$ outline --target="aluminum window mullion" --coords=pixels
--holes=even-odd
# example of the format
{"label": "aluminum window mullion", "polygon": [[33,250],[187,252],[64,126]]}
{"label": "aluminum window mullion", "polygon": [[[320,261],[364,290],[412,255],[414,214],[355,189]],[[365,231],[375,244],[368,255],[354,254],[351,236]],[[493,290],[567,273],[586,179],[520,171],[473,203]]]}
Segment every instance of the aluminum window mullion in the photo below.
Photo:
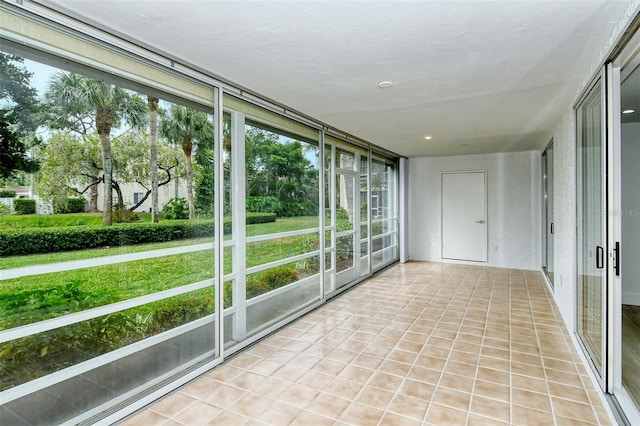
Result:
{"label": "aluminum window mullion", "polygon": [[23,267],[0,270],[0,281],[19,278],[27,276],[31,276],[55,273],[94,267],[111,265],[155,258],[195,252],[213,249],[214,243],[204,243],[195,245],[174,247],[172,248],[153,250],[124,254],[107,256],[71,261],[59,262],[47,264],[32,265]]}
{"label": "aluminum window mullion", "polygon": [[245,114],[237,111],[231,111],[231,128],[232,134],[231,138],[232,152],[231,159],[232,203],[232,221],[233,237],[237,242],[233,257],[233,271],[237,275],[232,285],[232,304],[236,309],[234,332],[233,340],[238,341],[245,340],[247,336],[246,325],[246,228],[246,194],[245,145]]}
{"label": "aluminum window mullion", "polygon": [[250,243],[270,240],[289,237],[296,236],[306,235],[315,233],[319,231],[317,228],[306,228],[308,229],[268,234],[253,236],[245,238],[246,243]]}
{"label": "aluminum window mullion", "polygon": [[215,320],[217,325],[215,343],[215,349],[216,355],[222,358],[224,357],[224,321],[222,313],[224,308],[223,304],[224,296],[224,249],[225,245],[224,236],[224,179],[220,177],[224,176],[223,153],[223,147],[222,145],[224,124],[223,101],[222,90],[216,87],[214,90],[214,178],[214,224],[215,228],[214,237],[215,256],[214,261]]}
{"label": "aluminum window mullion", "polygon": [[318,255],[321,251],[317,250],[316,251],[294,256],[279,260],[255,266],[246,269],[246,275],[248,275],[265,270],[272,268],[290,263],[295,262]]}

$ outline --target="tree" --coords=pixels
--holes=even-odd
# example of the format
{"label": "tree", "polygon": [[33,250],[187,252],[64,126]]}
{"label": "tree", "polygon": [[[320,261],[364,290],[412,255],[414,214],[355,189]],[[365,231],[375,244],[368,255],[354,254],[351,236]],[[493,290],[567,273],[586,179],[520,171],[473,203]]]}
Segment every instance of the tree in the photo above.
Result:
{"label": "tree", "polygon": [[179,105],[173,104],[167,117],[162,120],[161,127],[161,133],[170,141],[174,144],[181,146],[185,159],[187,187],[187,197],[189,212],[189,218],[194,220],[195,216],[194,194],[193,187],[193,170],[192,157],[194,148],[200,144],[205,145],[213,142],[213,128],[206,113],[202,112]]}
{"label": "tree", "polygon": [[111,147],[111,131],[124,123],[137,128],[146,124],[148,110],[147,105],[141,98],[121,88],[102,81],[65,72],[59,72],[52,78],[46,98],[49,109],[50,117],[62,128],[76,129],[81,128],[87,134],[87,126],[95,127],[100,143],[104,186],[103,219],[103,225],[111,225],[112,199],[112,191],[113,167]]}
{"label": "tree", "polygon": [[0,177],[6,179],[11,178],[15,171],[23,171],[28,173],[32,173],[38,170],[38,163],[27,155],[27,149],[25,145],[19,138],[17,133],[11,130],[8,122],[0,120]]}
{"label": "tree", "polygon": [[28,135],[36,129],[37,125],[35,118],[39,109],[39,103],[36,89],[32,87],[30,82],[32,75],[23,64],[23,59],[17,56],[0,53],[0,114],[0,166],[0,178],[7,179],[13,176],[16,171],[32,173],[38,170],[37,162],[28,156],[28,149],[38,141],[34,138],[28,140]]}
{"label": "tree", "polygon": [[[114,178],[114,188],[119,188],[119,183],[137,183],[147,192],[133,205],[128,209],[133,211],[143,204],[153,192],[153,168],[148,154],[151,150],[152,142],[150,136],[141,132],[129,131],[113,139],[115,173]],[[157,144],[156,167],[156,173],[157,187],[165,186],[178,177],[185,177],[184,163],[180,161],[182,156],[179,148],[165,144]]]}
{"label": "tree", "polygon": [[[38,153],[41,163],[41,169],[39,179],[39,193],[43,198],[51,200],[55,206],[61,206],[70,195],[77,196],[85,194],[89,189],[102,181],[101,153],[99,139],[94,132],[82,139],[77,134],[69,131],[59,131],[53,133],[46,143],[42,145]],[[150,185],[151,173],[148,153],[150,149],[150,140],[145,133],[129,131],[112,139],[114,154],[113,160],[115,167],[112,186],[118,195],[119,204],[123,204],[120,188],[123,183],[136,182],[145,189],[146,193],[137,203],[129,208],[132,212],[147,199],[151,192]],[[184,167],[180,160],[182,155],[179,149],[161,143],[158,148],[159,187],[167,184],[178,176],[184,175]]]}
{"label": "tree", "polygon": [[[246,172],[249,196],[275,196],[283,205],[283,211],[279,213],[288,215],[307,214],[313,209],[317,209],[318,201],[318,171],[307,157],[303,143],[295,140],[282,141],[280,135],[260,128],[250,127],[245,135],[246,165]],[[284,211],[293,204],[303,207],[298,212],[292,211]]]}
{"label": "tree", "polygon": [[149,124],[150,146],[150,161],[151,183],[152,209],[152,215],[151,213],[152,222],[158,222],[158,153],[157,151],[158,147],[157,143],[158,131],[158,105],[159,99],[151,96],[147,96],[147,100],[149,111]]}
{"label": "tree", "polygon": [[41,166],[38,178],[39,182],[38,191],[41,197],[52,201],[54,206],[58,207],[64,204],[70,195],[79,196],[84,194],[101,181],[100,152],[99,142],[97,137],[89,135],[83,139],[67,130],[54,132],[46,142],[40,146],[38,153]]}

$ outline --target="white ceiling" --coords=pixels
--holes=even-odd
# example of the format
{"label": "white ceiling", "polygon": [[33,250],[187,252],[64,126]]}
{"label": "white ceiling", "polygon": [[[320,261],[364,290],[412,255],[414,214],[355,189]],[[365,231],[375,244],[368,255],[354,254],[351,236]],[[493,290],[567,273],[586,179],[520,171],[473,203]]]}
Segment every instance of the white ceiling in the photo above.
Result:
{"label": "white ceiling", "polygon": [[[351,134],[408,157],[531,150],[541,148],[551,139],[553,127],[562,113],[568,110],[579,89],[628,7],[631,0],[581,0],[307,1],[105,0],[54,0],[40,2],[110,31],[201,68]],[[390,89],[379,89],[377,84],[386,79],[395,83]],[[427,143],[425,135],[434,136]]]}

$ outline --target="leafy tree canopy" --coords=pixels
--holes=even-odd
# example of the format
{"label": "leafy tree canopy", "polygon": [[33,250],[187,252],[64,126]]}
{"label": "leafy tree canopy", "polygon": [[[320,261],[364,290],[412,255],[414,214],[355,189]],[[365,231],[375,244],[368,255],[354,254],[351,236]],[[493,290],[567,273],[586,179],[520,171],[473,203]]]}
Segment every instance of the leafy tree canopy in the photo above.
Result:
{"label": "leafy tree canopy", "polygon": [[31,173],[37,171],[37,162],[28,155],[28,148],[39,141],[34,138],[30,139],[26,136],[37,128],[35,117],[39,108],[36,89],[30,86],[30,82],[32,75],[23,64],[23,59],[17,56],[0,53],[0,166],[0,178],[7,179],[13,177],[17,171]]}

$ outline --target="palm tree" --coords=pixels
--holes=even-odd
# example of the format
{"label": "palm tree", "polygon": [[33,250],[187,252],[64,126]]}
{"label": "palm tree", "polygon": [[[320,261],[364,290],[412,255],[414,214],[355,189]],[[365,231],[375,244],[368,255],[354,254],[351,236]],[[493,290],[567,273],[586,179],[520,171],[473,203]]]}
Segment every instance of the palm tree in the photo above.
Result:
{"label": "palm tree", "polygon": [[103,225],[111,225],[112,207],[112,187],[113,165],[111,150],[111,130],[120,126],[123,122],[133,127],[140,127],[147,123],[147,106],[140,98],[121,88],[102,81],[65,72],[59,72],[52,77],[46,97],[50,106],[50,112],[58,122],[63,124],[63,127],[74,129],[80,126],[86,131],[87,122],[83,118],[90,116],[93,122],[88,124],[94,126],[98,134],[101,150],[104,181]]}
{"label": "palm tree", "polygon": [[152,222],[158,222],[158,168],[157,147],[158,125],[158,98],[147,96],[147,100],[149,109],[149,119],[150,139],[151,145],[150,152],[151,182],[152,210]]}
{"label": "palm tree", "polygon": [[161,133],[174,144],[180,144],[184,153],[187,178],[187,199],[190,219],[195,219],[195,212],[193,186],[193,175],[192,156],[194,147],[213,138],[213,129],[206,113],[174,104],[173,104],[170,111],[170,115],[161,121]]}

